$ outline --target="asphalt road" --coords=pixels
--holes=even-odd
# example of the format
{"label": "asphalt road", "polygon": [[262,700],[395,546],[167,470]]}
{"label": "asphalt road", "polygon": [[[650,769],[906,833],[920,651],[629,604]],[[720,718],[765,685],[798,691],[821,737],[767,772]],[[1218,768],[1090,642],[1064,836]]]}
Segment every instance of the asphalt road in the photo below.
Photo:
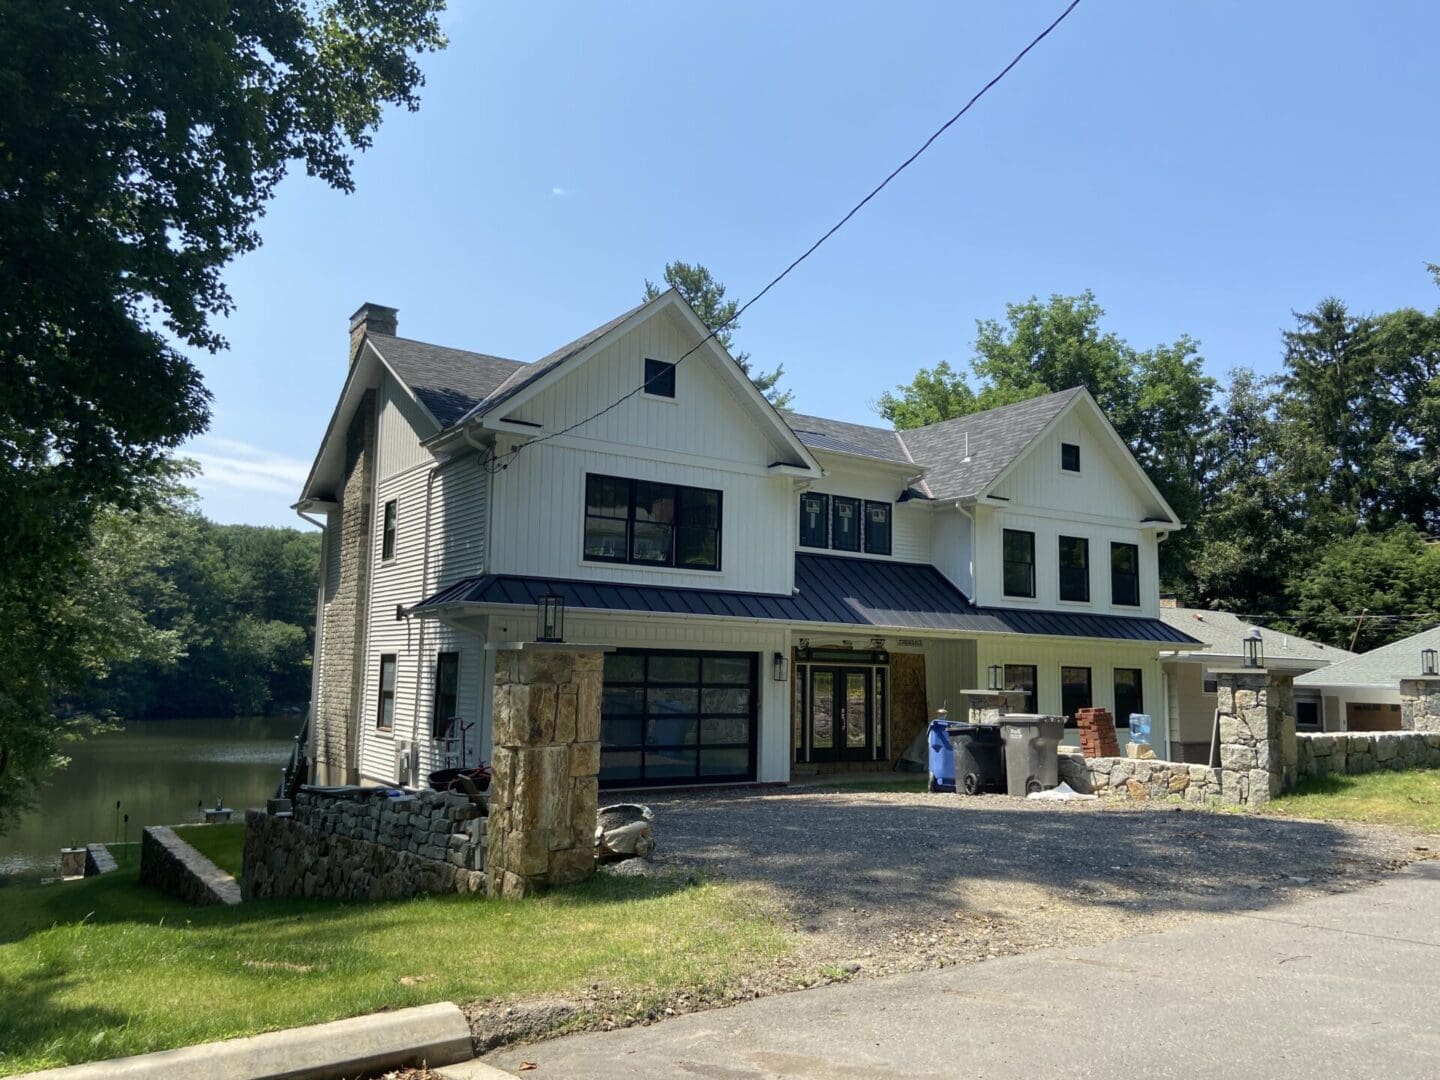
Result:
{"label": "asphalt road", "polygon": [[647,1027],[575,1036],[498,1052],[485,1060],[519,1074],[522,1060],[537,1065],[522,1074],[539,1080],[671,1077],[728,1080],[783,1078],[1105,1077],[1196,1078],[1217,1077],[1440,1077],[1440,1027],[1435,1021],[1440,992],[1440,861],[1413,865],[1374,886],[1339,895],[1194,921],[1178,928],[1091,947],[1058,948],[939,970],[852,982],[680,1017]]}

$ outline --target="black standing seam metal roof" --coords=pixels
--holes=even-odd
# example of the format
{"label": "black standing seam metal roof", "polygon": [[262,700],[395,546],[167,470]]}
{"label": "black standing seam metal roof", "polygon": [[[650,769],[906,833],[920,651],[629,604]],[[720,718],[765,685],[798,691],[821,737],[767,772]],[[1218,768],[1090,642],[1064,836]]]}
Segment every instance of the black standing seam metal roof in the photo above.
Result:
{"label": "black standing seam metal roof", "polygon": [[455,604],[534,606],[546,593],[560,594],[571,608],[615,611],[665,613],[859,626],[898,630],[924,630],[1091,638],[1177,645],[1200,644],[1193,637],[1159,619],[1089,613],[977,607],[932,565],[804,553],[796,554],[796,593],[788,595],[493,574],[465,579],[417,603],[412,611],[427,612]]}

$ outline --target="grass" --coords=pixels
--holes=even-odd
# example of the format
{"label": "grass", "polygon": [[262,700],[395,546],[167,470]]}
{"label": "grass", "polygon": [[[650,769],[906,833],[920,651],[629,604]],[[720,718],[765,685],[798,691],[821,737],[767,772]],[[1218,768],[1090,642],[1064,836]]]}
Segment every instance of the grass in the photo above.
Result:
{"label": "grass", "polygon": [[1303,779],[1294,790],[1270,801],[1268,811],[1291,816],[1333,820],[1337,819],[1405,826],[1432,833],[1440,833],[1440,770],[1419,770],[1340,776],[1333,775]]}
{"label": "grass", "polygon": [[243,822],[234,823],[182,826],[175,829],[178,836],[238,880],[241,876],[242,853],[245,827]]}
{"label": "grass", "polygon": [[139,885],[133,865],[108,875],[68,884],[7,888],[0,895],[0,1075],[162,1049],[444,1000],[512,999],[581,993],[596,981],[644,1004],[681,992],[712,993],[788,952],[778,912],[744,886],[598,877],[582,886],[519,903],[463,897],[430,897],[386,903],[303,900],[256,902],[223,909],[190,907]]}

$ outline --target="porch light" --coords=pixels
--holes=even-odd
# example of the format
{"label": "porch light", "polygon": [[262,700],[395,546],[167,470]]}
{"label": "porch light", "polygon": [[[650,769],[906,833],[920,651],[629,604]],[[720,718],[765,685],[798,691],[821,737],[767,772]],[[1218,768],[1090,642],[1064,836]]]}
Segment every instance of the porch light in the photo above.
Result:
{"label": "porch light", "polygon": [[562,596],[552,593],[541,596],[537,602],[537,633],[536,640],[540,642],[557,643],[564,641],[565,600]]}
{"label": "porch light", "polygon": [[1422,669],[1422,674],[1429,676],[1433,676],[1437,675],[1437,650],[1434,648],[1426,648],[1421,651]]}
{"label": "porch light", "polygon": [[1251,627],[1247,633],[1243,642],[1244,650],[1244,667],[1257,669],[1262,667],[1264,662],[1262,635],[1259,627]]}
{"label": "porch light", "polygon": [[988,666],[988,689],[994,691],[1000,691],[1004,689],[1003,684],[1003,667],[997,664]]}
{"label": "porch light", "polygon": [[789,671],[789,659],[782,653],[777,651],[773,654],[772,663],[772,675],[775,682],[787,682]]}

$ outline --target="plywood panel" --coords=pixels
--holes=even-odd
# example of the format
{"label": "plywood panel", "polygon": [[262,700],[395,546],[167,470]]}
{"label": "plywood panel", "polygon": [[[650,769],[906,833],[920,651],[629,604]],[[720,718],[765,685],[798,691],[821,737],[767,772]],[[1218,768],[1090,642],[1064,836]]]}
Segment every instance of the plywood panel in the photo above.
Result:
{"label": "plywood panel", "polygon": [[918,653],[892,653],[890,668],[890,731],[889,760],[894,763],[918,733],[925,729],[930,716],[927,699],[925,655]]}

